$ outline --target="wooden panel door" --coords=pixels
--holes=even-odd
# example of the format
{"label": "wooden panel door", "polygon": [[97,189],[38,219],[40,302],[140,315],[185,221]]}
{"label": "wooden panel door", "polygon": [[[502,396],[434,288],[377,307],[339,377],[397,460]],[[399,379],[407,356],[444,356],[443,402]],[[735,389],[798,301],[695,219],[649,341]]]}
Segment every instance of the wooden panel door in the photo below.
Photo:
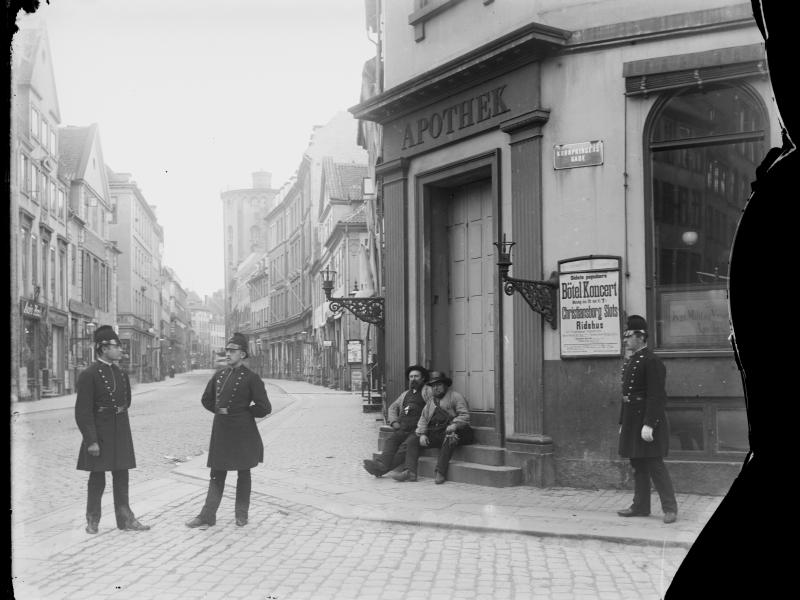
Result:
{"label": "wooden panel door", "polygon": [[466,397],[472,410],[494,410],[494,273],[496,269],[493,244],[491,182],[487,180],[466,185],[454,190],[449,204],[447,229],[449,257],[448,280],[450,370],[454,388]]}

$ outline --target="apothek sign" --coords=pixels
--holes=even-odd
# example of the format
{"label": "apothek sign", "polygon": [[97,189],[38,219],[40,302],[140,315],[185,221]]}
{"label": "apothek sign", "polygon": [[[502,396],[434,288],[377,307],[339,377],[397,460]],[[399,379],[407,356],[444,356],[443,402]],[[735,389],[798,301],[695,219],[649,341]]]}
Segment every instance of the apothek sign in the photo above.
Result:
{"label": "apothek sign", "polygon": [[485,82],[388,122],[384,126],[384,137],[385,161],[425,152],[435,148],[499,126],[503,122],[529,111],[537,105],[531,70],[534,66],[528,66]]}

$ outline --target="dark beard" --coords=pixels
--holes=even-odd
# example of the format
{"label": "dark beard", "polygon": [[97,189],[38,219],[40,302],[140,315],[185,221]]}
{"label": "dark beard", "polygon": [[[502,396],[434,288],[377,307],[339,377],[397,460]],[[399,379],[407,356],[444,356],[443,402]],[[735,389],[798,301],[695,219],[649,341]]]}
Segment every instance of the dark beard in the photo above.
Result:
{"label": "dark beard", "polygon": [[415,394],[419,392],[422,386],[422,384],[418,382],[411,382],[409,386],[409,391],[410,391]]}

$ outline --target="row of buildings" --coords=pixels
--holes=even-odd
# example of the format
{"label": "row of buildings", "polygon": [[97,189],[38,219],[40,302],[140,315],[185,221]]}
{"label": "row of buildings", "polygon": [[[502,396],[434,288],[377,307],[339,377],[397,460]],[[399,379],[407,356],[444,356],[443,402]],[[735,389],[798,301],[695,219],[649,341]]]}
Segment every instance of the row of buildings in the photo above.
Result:
{"label": "row of buildings", "polygon": [[271,173],[254,172],[252,188],[230,190],[222,193],[225,258],[225,287],[227,330],[244,332],[251,342],[251,366],[263,376],[298,379],[337,388],[358,391],[370,384],[378,389],[376,326],[357,320],[350,312],[331,312],[322,289],[323,270],[335,270],[334,296],[373,295],[379,286],[376,270],[378,238],[375,231],[374,196],[370,191],[366,151],[357,144],[358,124],[347,112],[339,113],[324,125],[317,126],[293,176],[279,188],[271,188]]}
{"label": "row of buildings", "polygon": [[[215,349],[223,347],[224,327],[219,303],[199,299],[183,287],[176,273],[163,263],[164,231],[157,218],[155,206],[149,204],[130,174],[113,171],[104,160],[98,125],[62,127],[52,61],[46,30],[34,21],[23,21],[13,43],[10,196],[11,299],[12,399],[34,399],[74,392],[78,373],[93,361],[93,332],[100,323],[115,327],[124,346],[123,365],[133,382],[162,380],[171,368],[184,371],[211,354],[213,329]],[[193,312],[209,315],[200,338],[192,331]]]}

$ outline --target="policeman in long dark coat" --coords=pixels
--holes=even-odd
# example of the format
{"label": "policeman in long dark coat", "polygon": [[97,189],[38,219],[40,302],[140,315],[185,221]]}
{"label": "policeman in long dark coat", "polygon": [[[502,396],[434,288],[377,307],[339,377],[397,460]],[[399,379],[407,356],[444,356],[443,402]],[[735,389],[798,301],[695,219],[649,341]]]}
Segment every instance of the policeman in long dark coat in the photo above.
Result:
{"label": "policeman in long dark coat", "polygon": [[136,467],[134,451],[128,415],[128,410],[131,404],[131,390],[128,375],[115,364],[122,356],[121,342],[111,326],[104,325],[97,328],[94,335],[95,347],[98,360],[80,373],[77,383],[77,396],[75,408],[75,419],[82,435],[82,439],[77,466],[78,470],[89,471],[86,518],[87,522],[86,533],[97,534],[101,511],[101,502],[106,480],[105,471],[112,471],[113,496],[117,526],[122,530],[150,530],[136,519],[129,505],[129,469]]}
{"label": "policeman in long dark coat", "polygon": [[205,503],[199,515],[185,524],[190,528],[210,526],[216,524],[216,513],[222,498],[227,472],[238,471],[235,504],[235,519],[237,527],[247,525],[251,487],[251,469],[263,461],[263,443],[254,419],[264,417],[271,412],[271,406],[262,379],[243,365],[243,361],[247,356],[247,339],[242,333],[234,333],[226,345],[228,367],[217,372],[208,383],[201,400],[204,407],[215,414],[209,447],[207,466],[211,469],[209,487]]}
{"label": "policeman in long dark coat", "polygon": [[677,517],[677,504],[671,479],[663,460],[668,455],[669,437],[669,427],[665,411],[666,395],[665,387],[666,369],[663,363],[647,346],[647,325],[645,319],[637,315],[628,317],[627,328],[622,337],[631,356],[624,362],[622,373],[622,399],[620,421],[619,455],[629,459],[634,472],[634,498],[631,507],[617,512],[622,517],[646,516],[650,515],[651,479],[660,497],[665,523],[674,523]]}

